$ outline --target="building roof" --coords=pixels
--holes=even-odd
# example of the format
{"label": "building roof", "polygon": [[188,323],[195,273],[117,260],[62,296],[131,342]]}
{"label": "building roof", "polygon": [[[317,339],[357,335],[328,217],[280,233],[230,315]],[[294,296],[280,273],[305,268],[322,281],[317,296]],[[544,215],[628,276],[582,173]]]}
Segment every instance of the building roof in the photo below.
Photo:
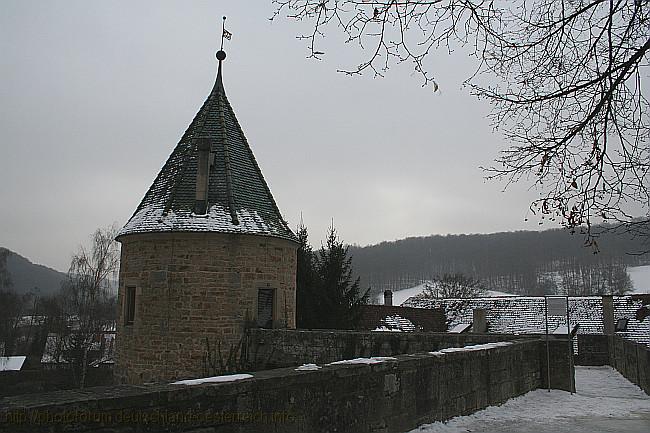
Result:
{"label": "building roof", "polygon": [[374,305],[364,305],[360,307],[360,317],[355,329],[360,330],[386,330],[409,331],[442,332],[446,331],[446,326],[444,313],[442,309],[425,310],[418,308],[410,308],[402,306]]}
{"label": "building roof", "polygon": [[[431,299],[419,297],[411,297],[401,305],[409,307],[443,309],[446,315],[449,328],[465,323],[472,323],[474,309],[485,309],[489,332],[496,333],[527,334],[544,334],[546,329],[544,297],[521,297],[472,298],[460,299]],[[650,304],[650,295],[631,295],[613,297],[615,322],[621,319],[628,319],[626,331],[616,332],[623,337],[650,346],[650,317],[638,319],[636,314],[646,305]],[[569,320],[572,328],[578,323],[578,334],[603,334],[603,305],[601,296],[586,296],[584,297],[569,297]],[[549,334],[559,328],[566,330],[566,317],[549,316]]]}
{"label": "building roof", "polygon": [[[164,165],[133,215],[118,234],[118,238],[128,234],[158,232],[212,232],[261,235],[282,238],[297,242],[297,238],[282,217],[230,104],[226,96],[222,80],[222,59],[220,59],[216,81],[212,91]],[[207,178],[207,210],[204,215],[195,213],[198,168],[199,162],[199,146],[207,142],[210,152],[210,162]]]}
{"label": "building roof", "polygon": [[0,356],[0,371],[17,371],[21,369],[26,359],[26,356]]}

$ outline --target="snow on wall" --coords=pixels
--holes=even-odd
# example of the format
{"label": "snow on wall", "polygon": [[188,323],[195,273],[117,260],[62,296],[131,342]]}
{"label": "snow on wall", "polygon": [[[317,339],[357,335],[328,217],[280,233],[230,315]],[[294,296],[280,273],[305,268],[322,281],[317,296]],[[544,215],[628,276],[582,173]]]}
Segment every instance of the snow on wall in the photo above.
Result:
{"label": "snow on wall", "polygon": [[342,360],[329,363],[328,365],[332,365],[365,364],[375,364],[388,361],[397,361],[397,358],[393,357],[370,357],[368,358],[358,358],[346,360]]}
{"label": "snow on wall", "polygon": [[247,374],[234,374],[230,375],[226,375],[210,377],[177,381],[172,383],[174,385],[195,385],[207,383],[219,383],[236,381],[246,379],[253,378],[253,375]]}
{"label": "snow on wall", "polygon": [[470,345],[462,347],[455,347],[443,349],[437,351],[429,352],[430,354],[437,355],[443,355],[447,353],[466,352],[485,350],[491,349],[499,347],[503,347],[508,346],[512,344],[511,342],[496,342],[494,343],[489,343],[473,345]]}

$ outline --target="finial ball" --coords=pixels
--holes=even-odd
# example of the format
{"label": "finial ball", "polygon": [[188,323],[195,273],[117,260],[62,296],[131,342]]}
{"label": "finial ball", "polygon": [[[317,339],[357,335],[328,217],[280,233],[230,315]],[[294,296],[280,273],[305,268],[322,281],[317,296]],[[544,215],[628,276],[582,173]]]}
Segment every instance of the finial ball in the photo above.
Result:
{"label": "finial ball", "polygon": [[219,61],[223,61],[226,57],[226,53],[222,50],[219,50],[216,54],[216,56]]}

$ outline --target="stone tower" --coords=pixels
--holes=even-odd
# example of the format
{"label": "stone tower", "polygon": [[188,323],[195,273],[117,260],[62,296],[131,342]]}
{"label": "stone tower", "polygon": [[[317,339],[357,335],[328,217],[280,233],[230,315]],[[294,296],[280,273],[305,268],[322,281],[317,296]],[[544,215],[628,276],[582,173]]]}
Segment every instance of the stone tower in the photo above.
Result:
{"label": "stone tower", "polygon": [[205,355],[209,343],[213,357],[218,344],[224,357],[240,343],[246,326],[279,327],[295,328],[296,237],[282,217],[226,96],[222,80],[223,51],[218,51],[219,66],[215,86],[151,186],[133,215],[116,237],[122,243],[118,301],[120,307],[116,348],[116,380],[121,383],[145,383],[200,376],[206,373]]}

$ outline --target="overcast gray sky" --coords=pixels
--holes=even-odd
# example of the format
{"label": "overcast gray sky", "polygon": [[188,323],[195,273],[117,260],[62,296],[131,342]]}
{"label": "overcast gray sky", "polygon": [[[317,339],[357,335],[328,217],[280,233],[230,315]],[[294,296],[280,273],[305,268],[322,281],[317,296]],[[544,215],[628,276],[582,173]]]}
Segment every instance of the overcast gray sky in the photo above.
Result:
{"label": "overcast gray sky", "polygon": [[410,65],[393,68],[386,78],[348,77],[336,72],[337,68],[355,66],[363,57],[333,34],[323,46],[326,61],[307,60],[305,43],[294,38],[305,27],[286,19],[270,22],[271,0],[241,1],[56,1],[3,0],[0,16],[0,244],[37,262],[65,271],[73,251],[98,227],[127,221],[211,89],[214,81],[222,15],[228,15],[227,28],[235,35],[225,46],[228,56],[223,69],[226,92],[284,217],[295,227],[302,213],[313,243],[318,247],[332,218],[344,242],[364,245],[406,237],[434,234],[488,232],[539,228],[535,219],[525,222],[532,193],[524,184],[502,193],[503,184],[484,181],[479,165],[488,165],[506,144],[485,118],[490,108],[461,89],[462,80],[472,73],[472,61],[461,53],[438,52],[431,60],[440,92],[422,88]]}

